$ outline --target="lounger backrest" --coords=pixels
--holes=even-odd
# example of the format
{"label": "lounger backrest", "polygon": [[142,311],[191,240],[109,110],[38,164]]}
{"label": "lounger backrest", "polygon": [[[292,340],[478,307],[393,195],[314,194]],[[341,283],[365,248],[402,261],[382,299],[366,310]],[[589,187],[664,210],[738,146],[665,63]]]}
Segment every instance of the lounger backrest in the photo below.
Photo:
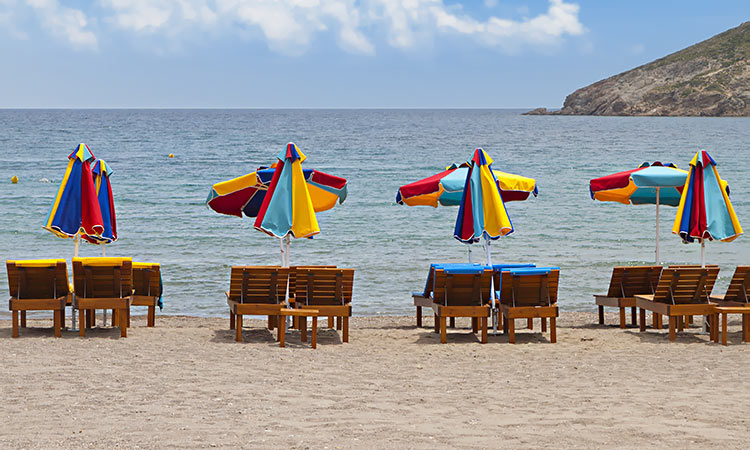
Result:
{"label": "lounger backrest", "polygon": [[724,298],[725,301],[732,301],[737,302],[750,303],[750,299],[748,298],[750,295],[750,266],[737,266]]}
{"label": "lounger backrest", "polygon": [[295,303],[302,305],[344,305],[351,303],[352,297],[354,273],[354,269],[330,268],[299,268],[297,271],[297,276],[295,288]]}
{"label": "lounger backrest", "polygon": [[10,296],[19,299],[56,299],[68,295],[69,291],[67,268],[65,260],[33,260],[19,261],[7,260],[6,264],[8,277]]}
{"label": "lounger backrest", "polygon": [[74,291],[76,296],[82,298],[122,298],[131,296],[133,288],[132,279],[132,260],[128,258],[115,258],[104,257],[100,258],[73,258]]}
{"label": "lounger backrest", "polygon": [[140,296],[145,296],[154,297],[160,295],[161,285],[160,265],[157,263],[149,263],[133,262],[133,284],[134,294]]}
{"label": "lounger backrest", "polygon": [[229,299],[242,303],[269,304],[278,304],[283,302],[286,297],[289,268],[274,266],[235,266],[231,268],[230,291]]}
{"label": "lounger backrest", "polygon": [[447,269],[436,268],[434,271],[433,301],[444,306],[483,306],[489,303],[492,275],[492,269],[481,269],[472,273],[454,273]]}
{"label": "lounger backrest", "polygon": [[626,298],[641,294],[654,294],[656,288],[662,271],[662,266],[656,265],[651,266],[636,266],[614,267],[608,293],[608,297]]}
{"label": "lounger backrest", "polygon": [[296,292],[296,287],[297,273],[298,269],[304,269],[327,268],[336,268],[335,265],[311,265],[307,266],[289,266],[289,290],[290,296],[294,296]]}
{"label": "lounger backrest", "polygon": [[559,269],[551,269],[544,273],[536,273],[545,271],[542,268],[528,273],[508,271],[504,271],[501,277],[500,296],[501,303],[508,306],[518,307],[523,306],[551,306],[557,302],[559,281]]}
{"label": "lounger backrest", "polygon": [[[687,269],[691,268],[693,269],[697,268],[701,268],[701,265],[690,265],[687,264],[683,265],[670,265],[666,268]],[[709,276],[709,281],[707,287],[709,294],[711,293],[714,287],[717,277],[712,278],[712,280]],[[715,268],[718,270],[719,266],[715,264],[708,264],[704,267],[709,268]]]}
{"label": "lounger backrest", "polygon": [[655,293],[654,294],[654,301],[669,304],[704,304],[709,302],[710,288],[714,284],[719,272],[719,268],[714,266],[704,268],[696,267],[668,268],[664,269]]}

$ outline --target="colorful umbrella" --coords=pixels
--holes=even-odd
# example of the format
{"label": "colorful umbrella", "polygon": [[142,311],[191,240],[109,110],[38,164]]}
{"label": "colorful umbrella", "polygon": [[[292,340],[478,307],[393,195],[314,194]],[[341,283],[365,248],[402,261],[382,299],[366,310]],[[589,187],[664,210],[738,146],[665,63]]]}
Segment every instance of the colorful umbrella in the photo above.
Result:
{"label": "colorful umbrella", "polygon": [[[470,167],[469,162],[458,165],[453,164],[444,171],[432,176],[400,187],[397,193],[396,200],[397,204],[404,204],[411,206],[423,205],[436,207],[440,205],[445,206],[460,206],[467,174]],[[535,180],[517,175],[497,171],[493,171],[504,202],[526,200],[530,194],[538,195]]]}
{"label": "colorful umbrella", "polygon": [[[209,207],[218,213],[237,216],[257,217],[276,170],[277,163],[270,168],[263,167],[249,174],[213,185],[206,202]],[[338,203],[343,203],[347,196],[347,184],[345,179],[310,169],[302,169],[303,175],[306,182],[315,212],[325,211],[332,208]]]}
{"label": "colorful umbrella", "polygon": [[64,176],[43,228],[62,238],[76,238],[75,254],[78,254],[78,235],[83,234],[91,236],[100,236],[104,231],[103,221],[96,194],[96,189],[90,164],[94,157],[89,148],[83,142],[69,156],[69,162]]}
{"label": "colorful umbrella", "polygon": [[[112,243],[117,240],[117,233],[115,207],[109,178],[113,172],[109,165],[103,159],[97,159],[94,163],[92,171],[95,181],[95,187],[103,221],[103,226],[104,230],[100,236],[83,234],[82,237],[91,243],[103,245]],[[104,246],[101,251],[104,253]]]}
{"label": "colorful umbrella", "polygon": [[726,184],[720,177],[716,168],[716,163],[706,151],[700,150],[691,161],[689,175],[679,203],[677,215],[672,230],[673,234],[679,234],[685,244],[697,240],[701,243],[701,264],[705,267],[705,240],[716,240],[730,242],[743,233],[741,226],[732,206]]}
{"label": "colorful umbrella", "polygon": [[603,201],[613,201],[625,204],[656,204],[656,244],[655,255],[656,263],[659,264],[659,230],[660,226],[659,215],[659,205],[678,206],[681,194],[687,178],[688,172],[676,168],[674,164],[663,165],[660,161],[652,164],[644,163],[638,168],[590,180],[590,192],[592,199]]}

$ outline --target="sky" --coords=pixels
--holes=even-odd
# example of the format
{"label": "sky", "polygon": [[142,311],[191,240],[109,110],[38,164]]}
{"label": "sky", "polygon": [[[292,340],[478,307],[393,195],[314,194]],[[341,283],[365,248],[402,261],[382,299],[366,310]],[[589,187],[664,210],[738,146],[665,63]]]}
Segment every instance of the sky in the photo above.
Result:
{"label": "sky", "polygon": [[0,108],[194,108],[560,108],[566,95],[583,86],[659,58],[750,20],[750,0],[530,0],[89,0],[0,0]]}

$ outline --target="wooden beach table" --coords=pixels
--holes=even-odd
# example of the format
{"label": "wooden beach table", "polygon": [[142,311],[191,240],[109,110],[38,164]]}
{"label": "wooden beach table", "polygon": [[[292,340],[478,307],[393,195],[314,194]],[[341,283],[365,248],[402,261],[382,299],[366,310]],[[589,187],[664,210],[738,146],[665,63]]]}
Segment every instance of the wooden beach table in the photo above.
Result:
{"label": "wooden beach table", "polygon": [[721,295],[711,295],[711,301],[717,304],[716,311],[721,317],[721,322],[722,344],[727,346],[727,314],[742,314],[742,342],[750,342],[750,300],[747,295],[750,290],[750,266],[736,266],[735,271],[725,294]]}
{"label": "wooden beach table", "polygon": [[311,332],[311,345],[312,349],[317,349],[317,330],[319,310],[307,308],[305,309],[300,309],[282,308],[279,312],[279,324],[277,333],[277,337],[280,347],[285,347],[286,319],[287,316],[296,317],[299,319],[299,323],[301,339],[302,342],[306,342],[307,321],[307,317],[312,317]]}

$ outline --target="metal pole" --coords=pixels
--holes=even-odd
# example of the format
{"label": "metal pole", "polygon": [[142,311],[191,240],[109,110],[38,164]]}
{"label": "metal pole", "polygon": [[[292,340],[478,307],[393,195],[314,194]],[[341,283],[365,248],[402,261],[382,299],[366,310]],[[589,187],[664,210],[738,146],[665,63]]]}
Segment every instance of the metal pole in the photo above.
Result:
{"label": "metal pole", "polygon": [[284,252],[285,252],[283,241],[283,238],[279,238],[280,248],[281,267],[285,267],[285,256]]}
{"label": "metal pole", "polygon": [[492,262],[490,244],[491,242],[488,235],[485,235],[485,247],[487,259],[487,265],[493,272],[491,279],[490,288],[490,296],[493,333],[493,336],[497,334],[498,321],[497,318],[498,310],[495,303],[494,277],[494,271],[492,267]]}
{"label": "metal pole", "polygon": [[705,260],[705,239],[701,239],[701,267],[704,268],[705,268],[706,265]]}
{"label": "metal pole", "polygon": [[[79,234],[77,233],[74,238],[74,257],[78,258],[79,250]],[[71,307],[72,331],[76,331],[76,316],[74,304],[72,304]],[[74,298],[75,294],[73,294]]]}
{"label": "metal pole", "polygon": [[[103,327],[106,327],[107,323],[107,308],[103,309]],[[106,257],[105,250],[106,245],[103,243],[102,243],[98,245],[101,245],[102,257]]]}
{"label": "metal pole", "polygon": [[290,250],[291,238],[289,234],[287,234],[286,239],[286,267],[290,267]]}
{"label": "metal pole", "polygon": [[660,264],[659,245],[660,219],[659,221],[659,198],[660,190],[658,186],[656,189],[656,239],[655,258],[655,262],[657,265]]}
{"label": "metal pole", "polygon": [[469,244],[467,245],[468,251],[468,261],[471,265],[472,261],[472,251],[471,244]]}

